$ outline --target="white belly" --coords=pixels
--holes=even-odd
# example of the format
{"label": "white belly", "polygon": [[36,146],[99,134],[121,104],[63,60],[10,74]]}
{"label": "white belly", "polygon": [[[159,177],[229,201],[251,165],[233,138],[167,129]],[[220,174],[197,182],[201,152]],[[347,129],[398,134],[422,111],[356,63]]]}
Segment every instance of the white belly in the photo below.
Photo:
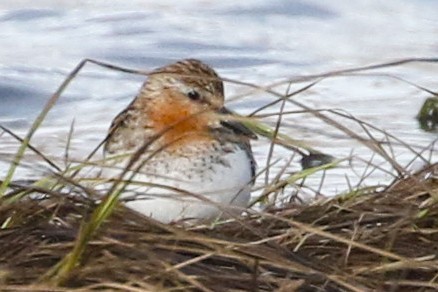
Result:
{"label": "white belly", "polygon": [[[125,201],[127,206],[141,213],[164,223],[174,222],[184,220],[209,221],[221,217],[226,217],[240,214],[248,205],[252,183],[252,176],[251,163],[247,153],[236,146],[234,151],[217,155],[204,155],[192,158],[177,156],[177,157],[161,155],[153,160],[132,177],[133,183],[130,183],[122,194],[121,199]],[[119,171],[105,171],[105,178],[116,177]],[[132,173],[125,176],[127,180]]]}

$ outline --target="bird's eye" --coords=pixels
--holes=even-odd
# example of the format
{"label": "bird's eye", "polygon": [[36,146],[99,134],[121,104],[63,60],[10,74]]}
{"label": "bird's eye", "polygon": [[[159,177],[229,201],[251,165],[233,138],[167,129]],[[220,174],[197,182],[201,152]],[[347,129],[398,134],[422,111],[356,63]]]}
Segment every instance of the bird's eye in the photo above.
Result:
{"label": "bird's eye", "polygon": [[196,90],[192,90],[188,92],[187,95],[190,99],[195,101],[199,101],[201,98],[200,94]]}

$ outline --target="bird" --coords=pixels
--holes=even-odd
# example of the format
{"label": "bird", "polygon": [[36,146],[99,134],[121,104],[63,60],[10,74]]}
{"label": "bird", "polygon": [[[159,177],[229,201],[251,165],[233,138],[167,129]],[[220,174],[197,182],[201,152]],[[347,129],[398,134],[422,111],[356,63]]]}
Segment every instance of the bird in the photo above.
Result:
{"label": "bird", "polygon": [[115,181],[124,173],[124,180],[128,181],[121,193],[121,199],[128,208],[163,223],[203,223],[238,216],[249,206],[251,189],[255,180],[256,164],[251,147],[251,140],[257,139],[256,134],[243,124],[238,115],[224,107],[224,87],[222,79],[210,66],[197,59],[184,59],[151,71],[133,101],[113,119],[104,145],[105,169],[102,173],[105,178]]}

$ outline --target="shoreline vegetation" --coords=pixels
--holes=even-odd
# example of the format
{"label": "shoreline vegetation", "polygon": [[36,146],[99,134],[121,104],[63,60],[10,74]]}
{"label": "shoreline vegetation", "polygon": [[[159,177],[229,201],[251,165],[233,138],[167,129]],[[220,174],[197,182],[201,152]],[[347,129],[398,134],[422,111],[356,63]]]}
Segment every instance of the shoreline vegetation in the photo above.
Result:
{"label": "shoreline vegetation", "polygon": [[[286,185],[302,186],[306,178],[339,165],[349,159],[333,159],[281,133],[283,108],[276,114],[273,127],[259,121],[255,112],[247,117],[236,117],[260,136],[267,137],[268,143],[280,145],[301,155],[308,168],[267,183],[262,194],[253,202],[260,207],[248,210],[245,216],[214,224],[193,226],[165,225],[139,215],[119,204],[119,195],[130,181],[123,173],[100,199],[96,199],[97,191],[80,179],[80,172],[87,167],[96,164],[92,159],[101,144],[80,164],[72,164],[64,170],[31,145],[32,136],[70,83],[87,63],[132,74],[148,75],[148,72],[128,69],[89,59],[82,61],[69,75],[50,99],[23,139],[3,127],[1,131],[18,139],[21,144],[0,187],[0,287],[2,291],[243,291],[402,291],[406,290],[429,291],[438,290],[438,161],[433,161],[433,153],[437,151],[435,143],[424,149],[419,149],[343,112],[314,110],[293,97],[311,88],[323,79],[415,63],[437,63],[438,59],[415,58],[388,63],[299,77],[285,81],[282,85],[305,84],[292,93],[280,94],[275,89],[278,84],[263,87],[233,80],[224,80],[270,94],[276,98],[270,105],[290,103],[311,114],[366,146],[390,165],[388,171],[395,178],[387,185],[370,186],[365,183],[352,187],[350,191],[331,198],[321,198],[304,204],[291,200],[285,203],[278,196]],[[21,163],[27,149],[42,158],[47,164],[52,174],[33,182],[14,181],[15,168]],[[423,168],[414,172],[399,164],[392,151],[391,142],[411,152],[423,162]],[[327,112],[344,116],[362,127],[363,133],[357,133],[330,117]],[[392,78],[436,97],[437,93],[396,76],[384,74]],[[385,137],[377,140],[370,130],[379,132]],[[326,164],[312,164],[314,157]],[[436,112],[428,110],[429,117],[436,118]],[[380,167],[369,160],[370,169]]]}

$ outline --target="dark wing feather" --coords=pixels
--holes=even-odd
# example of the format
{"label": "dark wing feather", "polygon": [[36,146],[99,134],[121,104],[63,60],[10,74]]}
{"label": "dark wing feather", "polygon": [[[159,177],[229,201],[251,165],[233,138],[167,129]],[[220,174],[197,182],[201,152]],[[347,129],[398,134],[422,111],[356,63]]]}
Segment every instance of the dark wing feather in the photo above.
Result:
{"label": "dark wing feather", "polygon": [[[225,119],[220,122],[222,126],[232,131],[240,136],[245,136],[251,139],[257,139],[257,138],[256,134],[242,123],[238,121],[230,119],[230,120]],[[237,115],[223,106],[219,111],[219,113],[223,114],[223,115],[232,117]]]}
{"label": "dark wing feather", "polygon": [[[256,134],[243,124],[237,121],[232,119],[228,120],[225,117],[220,123],[220,127],[213,127],[210,129],[211,131],[219,141],[225,142],[229,142],[238,143],[242,149],[246,152],[250,161],[251,167],[252,177],[255,177],[256,165],[252,152],[250,141],[250,139],[257,139]],[[236,115],[229,110],[224,107],[217,112],[226,116],[230,116]]]}
{"label": "dark wing feather", "polygon": [[128,119],[129,121],[129,116],[131,113],[133,106],[133,104],[136,99],[135,99],[123,110],[113,119],[108,131],[108,133],[104,141],[104,153],[107,152],[112,152],[110,151],[109,150],[109,145],[115,134],[119,129],[124,127]]}

